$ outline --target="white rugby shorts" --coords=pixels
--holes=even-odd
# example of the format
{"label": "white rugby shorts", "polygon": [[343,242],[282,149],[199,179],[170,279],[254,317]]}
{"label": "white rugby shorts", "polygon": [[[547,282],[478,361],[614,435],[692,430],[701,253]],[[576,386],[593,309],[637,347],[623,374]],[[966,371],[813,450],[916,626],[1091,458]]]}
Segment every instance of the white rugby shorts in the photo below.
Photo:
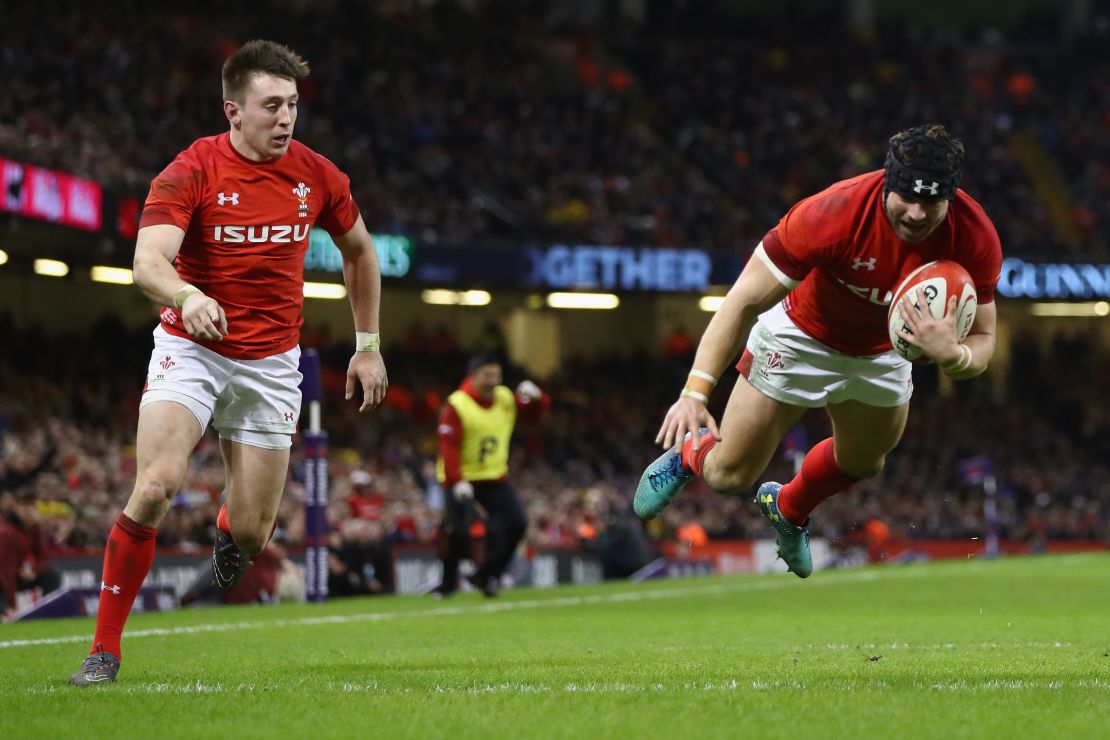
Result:
{"label": "white rugby shorts", "polygon": [[859,357],[842,354],[817,341],[796,326],[780,303],[760,316],[749,337],[746,350],[737,367],[755,388],[771,398],[790,405],[814,408],[847,401],[854,401],[878,407],[896,407],[909,401],[913,392],[911,364],[892,350],[876,355]]}
{"label": "white rugby shorts", "polygon": [[288,449],[297,428],[301,403],[299,360],[300,347],[258,360],[243,360],[224,357],[190,340],[170,334],[160,325],[154,329],[154,348],[148,369],[147,382],[139,407],[158,401],[174,401],[190,410],[204,429],[211,423],[223,439],[269,449]]}

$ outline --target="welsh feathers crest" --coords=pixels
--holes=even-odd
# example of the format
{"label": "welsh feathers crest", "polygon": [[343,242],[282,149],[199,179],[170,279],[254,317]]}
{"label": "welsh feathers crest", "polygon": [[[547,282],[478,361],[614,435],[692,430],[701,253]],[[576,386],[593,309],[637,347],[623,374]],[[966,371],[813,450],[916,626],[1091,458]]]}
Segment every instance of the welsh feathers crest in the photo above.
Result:
{"label": "welsh feathers crest", "polygon": [[298,208],[298,216],[303,218],[308,216],[308,210],[307,197],[312,190],[301,181],[292,191],[299,201]]}

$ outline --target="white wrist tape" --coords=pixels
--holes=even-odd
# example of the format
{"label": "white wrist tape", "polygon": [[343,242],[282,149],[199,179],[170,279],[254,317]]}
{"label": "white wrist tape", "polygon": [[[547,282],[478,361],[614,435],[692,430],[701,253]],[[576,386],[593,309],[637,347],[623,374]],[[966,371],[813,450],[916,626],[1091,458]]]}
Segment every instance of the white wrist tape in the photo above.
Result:
{"label": "white wrist tape", "polygon": [[359,352],[377,352],[380,348],[380,333],[362,332],[355,331],[355,349]]}
{"label": "white wrist tape", "polygon": [[718,383],[718,379],[707,373],[693,368],[689,373],[689,376],[696,377],[708,381],[715,387]]}
{"label": "white wrist tape", "polygon": [[971,348],[962,343],[959,345],[961,354],[959,359],[943,367],[942,370],[947,373],[961,372],[970,367],[973,361],[973,354]]}
{"label": "white wrist tape", "polygon": [[203,292],[198,288],[191,284],[186,284],[173,295],[173,304],[174,308],[180,310],[189,296]]}
{"label": "white wrist tape", "polygon": [[[971,366],[974,358],[972,350],[968,345],[960,343],[962,355],[959,370],[965,370]],[[963,358],[963,354],[966,350],[966,359]]]}
{"label": "white wrist tape", "polygon": [[705,394],[689,389],[683,389],[680,394],[680,397],[689,397],[704,403],[702,404],[707,404],[709,399]]}

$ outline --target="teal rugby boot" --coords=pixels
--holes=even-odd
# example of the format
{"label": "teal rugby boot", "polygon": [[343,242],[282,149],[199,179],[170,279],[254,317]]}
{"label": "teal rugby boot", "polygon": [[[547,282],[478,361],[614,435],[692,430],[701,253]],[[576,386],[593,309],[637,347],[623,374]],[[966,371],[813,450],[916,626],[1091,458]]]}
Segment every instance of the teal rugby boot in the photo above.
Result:
{"label": "teal rugby boot", "polygon": [[[660,456],[646,468],[636,489],[633,505],[636,515],[643,520],[648,520],[657,516],[677,495],[694,476],[693,472],[682,465],[681,452],[670,448]],[[709,430],[704,427],[698,430],[699,435],[705,435]],[[692,436],[688,432],[684,438],[684,443]]]}
{"label": "teal rugby boot", "polygon": [[789,570],[801,578],[806,578],[811,575],[813,569],[809,541],[809,532],[806,526],[799,527],[792,524],[783,517],[778,507],[778,498],[782,485],[774,482],[765,482],[758,488],[756,501],[763,516],[768,519],[776,531],[779,557],[786,562]]}

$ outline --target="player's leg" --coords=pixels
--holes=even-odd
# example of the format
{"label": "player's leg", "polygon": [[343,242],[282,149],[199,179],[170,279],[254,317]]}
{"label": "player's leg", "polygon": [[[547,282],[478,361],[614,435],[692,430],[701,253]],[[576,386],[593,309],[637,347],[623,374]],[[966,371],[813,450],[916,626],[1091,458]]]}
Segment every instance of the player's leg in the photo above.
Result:
{"label": "player's leg", "polygon": [[287,478],[289,458],[288,435],[239,432],[239,441],[221,437],[220,443],[226,469],[225,502],[219,511],[212,563],[212,580],[218,588],[227,591],[236,585],[250,564],[250,558],[264,549],[275,527],[277,513]]}
{"label": "player's leg", "polygon": [[720,424],[721,441],[717,444],[702,429],[698,452],[694,454],[692,438],[684,442],[681,455],[665,452],[646,469],[636,490],[634,509],[641,518],[650,518],[658,514],[694,475],[701,475],[718,492],[737,492],[751,485],[765,468],[786,431],[801,417],[806,409],[825,405],[829,373],[813,362],[821,358],[810,351],[811,347],[825,349],[792,323],[781,304],[760,316],[751,332],[737,368],[740,374]]}
{"label": "player's leg", "polygon": [[886,456],[899,442],[908,419],[909,402],[891,407],[876,407],[853,400],[829,405],[827,411],[833,424],[833,436],[821,441],[808,452],[797,476],[782,488],[779,498],[779,507],[786,520],[799,525],[804,524],[813,510],[824,500],[846,489],[858,481],[875,476],[882,470]]}
{"label": "player's leg", "polygon": [[[820,366],[833,376],[827,387],[829,391],[827,407],[834,429],[834,436],[815,445],[805,457],[800,473],[783,487],[770,482],[760,489],[758,500],[763,511],[780,533],[780,549],[791,570],[804,578],[812,568],[807,558],[792,558],[795,552],[801,553],[803,548],[793,551],[782,546],[787,530],[805,531],[810,512],[823,500],[880,471],[886,456],[898,442],[905,426],[912,389],[910,364],[891,351],[876,357],[858,358],[826,353],[811,349],[812,364]],[[808,538],[804,550],[808,556]],[[796,537],[794,543],[802,542]]]}
{"label": "player's leg", "polygon": [[818,443],[807,453],[799,473],[785,485],[769,482],[762,485],[757,493],[757,501],[764,516],[769,519],[778,533],[779,554],[787,564],[790,571],[803,578],[811,574],[812,568],[808,539],[808,519],[813,509],[824,500],[848,488],[857,481],[874,475],[881,471],[886,454],[897,444],[905,425],[908,411],[908,402],[892,407],[869,406],[856,400],[828,405],[827,410],[833,422],[834,435]]}
{"label": "player's leg", "polygon": [[225,502],[219,513],[212,563],[212,582],[224,591],[234,587],[250,564],[250,557],[263,549],[272,534],[288,471],[289,452],[301,405],[299,361],[300,351],[295,349],[263,359],[230,361],[228,389],[217,401],[212,424],[219,432],[226,473]]}
{"label": "player's leg", "polygon": [[472,578],[472,582],[481,587],[487,596],[496,596],[502,575],[510,563],[527,527],[526,514],[512,485],[506,481],[475,484],[475,497],[488,514],[487,531],[487,545],[482,564]]}
{"label": "player's leg", "polygon": [[724,494],[736,494],[751,486],[769,463],[781,439],[806,411],[806,407],[789,404],[775,399],[754,387],[742,374],[736,382],[720,424],[721,440],[717,442],[703,430],[698,451],[694,452],[692,439],[687,439],[679,451],[668,450],[647,468],[637,488],[634,505],[637,515],[646,519],[656,516],[694,476],[700,476],[713,489]]}
{"label": "player's leg", "polygon": [[806,407],[787,404],[765,395],[741,375],[737,379],[720,424],[721,441],[715,443],[712,436],[703,436],[699,451],[695,454],[691,440],[683,445],[683,460],[694,473],[701,476],[710,487],[722,494],[740,494],[752,486],[767,467],[786,432],[797,423],[806,411]]}
{"label": "player's leg", "polygon": [[[774,399],[752,385],[745,375],[740,375],[720,426],[721,441],[714,446],[711,435],[702,438],[702,451],[695,454],[689,441],[684,447],[684,454],[695,471],[701,467],[703,477],[710,486],[721,492],[739,492],[750,488],[766,468],[786,432],[798,422],[807,410],[805,406],[789,404]],[[777,509],[778,483],[766,482],[758,489],[756,499],[761,511],[775,529],[779,554],[792,572],[806,578],[812,571],[808,529],[787,523]]]}
{"label": "player's leg", "polygon": [[230,531],[237,545],[251,555],[261,552],[267,544],[274,529],[278,510],[288,475],[290,448],[278,449],[266,448],[252,444],[221,439],[221,450],[229,464],[226,511]]}
{"label": "player's leg", "polygon": [[204,413],[202,408],[194,410],[174,402],[158,401],[141,406],[137,432],[137,470],[135,486],[126,506],[111,530],[105,551],[101,591],[92,650],[80,669],[69,679],[76,685],[82,686],[114,680],[119,667],[121,635],[134,601],[153,561],[156,532],[185,476],[189,455],[200,439],[203,427],[196,412]]}

